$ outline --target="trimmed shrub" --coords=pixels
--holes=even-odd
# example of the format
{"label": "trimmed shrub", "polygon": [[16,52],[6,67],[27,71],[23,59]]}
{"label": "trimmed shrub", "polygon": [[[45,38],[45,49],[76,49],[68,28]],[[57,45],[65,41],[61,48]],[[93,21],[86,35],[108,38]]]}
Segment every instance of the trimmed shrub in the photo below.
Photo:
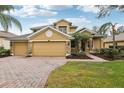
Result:
{"label": "trimmed shrub", "polygon": [[77,56],[82,56],[86,55],[86,53],[82,51],[83,52],[79,52],[78,51]]}
{"label": "trimmed shrub", "polygon": [[0,51],[4,49],[4,47],[0,47]]}
{"label": "trimmed shrub", "polygon": [[81,56],[86,55],[86,53],[82,51],[83,52],[75,52],[77,51],[71,53],[71,55],[77,56]]}
{"label": "trimmed shrub", "polygon": [[112,49],[110,48],[103,48],[99,50],[100,52],[100,54],[105,54],[107,50],[108,51]]}
{"label": "trimmed shrub", "polygon": [[76,53],[78,52],[75,51],[71,52],[71,54],[72,55],[76,56],[78,54]]}
{"label": "trimmed shrub", "polygon": [[114,49],[110,48],[109,49],[105,49],[104,54],[105,56],[113,58],[117,55],[119,54],[119,50],[118,49]]}
{"label": "trimmed shrub", "polygon": [[100,49],[95,49],[94,48],[93,53],[98,53],[96,54],[100,53]]}
{"label": "trimmed shrub", "polygon": [[2,46],[0,49],[0,57],[10,56],[10,50],[8,49],[4,49]]}
{"label": "trimmed shrub", "polygon": [[124,57],[124,50],[119,50],[119,55],[117,56]]}

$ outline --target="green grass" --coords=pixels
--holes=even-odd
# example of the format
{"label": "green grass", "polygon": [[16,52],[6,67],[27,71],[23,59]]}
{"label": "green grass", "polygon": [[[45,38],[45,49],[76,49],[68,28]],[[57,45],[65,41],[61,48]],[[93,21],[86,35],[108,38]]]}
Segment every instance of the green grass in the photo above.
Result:
{"label": "green grass", "polygon": [[91,88],[113,88],[115,87],[120,88],[124,88],[124,61],[114,61],[110,62],[106,62],[102,63],[94,62],[69,62],[61,67],[53,71],[49,77],[47,83],[48,86],[46,87],[59,88]]}

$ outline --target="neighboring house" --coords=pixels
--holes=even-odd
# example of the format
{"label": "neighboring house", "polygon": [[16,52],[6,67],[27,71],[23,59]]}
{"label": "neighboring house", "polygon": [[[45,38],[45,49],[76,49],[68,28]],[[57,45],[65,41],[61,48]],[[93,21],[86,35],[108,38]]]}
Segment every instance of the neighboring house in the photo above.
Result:
{"label": "neighboring house", "polygon": [[[121,33],[115,36],[116,44],[117,47],[124,47],[124,33]],[[104,39],[104,48],[108,48],[113,47],[113,41],[112,36],[108,36],[108,37]]]}
{"label": "neighboring house", "polygon": [[92,51],[92,50],[97,48],[98,49],[102,48],[102,36],[92,31],[86,30],[81,29],[77,31],[77,26],[72,25],[72,23],[63,19],[56,22],[51,25],[48,25],[36,27],[31,28],[31,30],[34,32],[29,34],[19,36],[12,38],[11,37],[12,47],[12,54],[17,56],[19,55],[24,56],[28,55],[37,56],[65,56],[71,54],[71,49],[74,49],[75,47],[74,42],[73,44],[73,39],[74,39],[71,35],[74,33],[79,31],[81,34],[86,33],[90,35],[91,36],[90,40],[88,40],[84,45],[82,42],[82,50],[86,51],[87,50]]}
{"label": "neighboring house", "polygon": [[10,49],[10,38],[13,37],[18,36],[14,34],[13,33],[4,31],[0,31],[0,47],[4,47],[6,49]]}

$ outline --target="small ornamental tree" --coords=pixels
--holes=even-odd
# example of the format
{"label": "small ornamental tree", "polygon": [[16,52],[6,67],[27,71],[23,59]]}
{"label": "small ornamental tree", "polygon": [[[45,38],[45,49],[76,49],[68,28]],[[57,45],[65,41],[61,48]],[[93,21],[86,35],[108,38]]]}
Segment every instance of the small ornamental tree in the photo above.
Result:
{"label": "small ornamental tree", "polygon": [[86,43],[87,41],[90,37],[90,36],[85,34],[81,34],[78,32],[76,33],[75,33],[72,35],[74,38],[75,43],[76,47],[76,51],[79,52],[83,51],[81,49],[81,43],[82,41]]}

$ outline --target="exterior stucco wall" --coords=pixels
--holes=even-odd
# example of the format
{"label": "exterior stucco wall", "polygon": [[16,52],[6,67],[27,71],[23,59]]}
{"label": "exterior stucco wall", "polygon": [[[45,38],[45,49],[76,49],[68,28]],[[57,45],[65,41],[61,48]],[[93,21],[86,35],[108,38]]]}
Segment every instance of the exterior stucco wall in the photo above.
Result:
{"label": "exterior stucco wall", "polygon": [[70,29],[70,24],[69,23],[64,21],[61,21],[57,23],[55,27],[58,29],[59,29],[59,26],[67,26],[67,33],[71,32]]}
{"label": "exterior stucco wall", "polygon": [[111,43],[104,43],[104,45],[105,47],[103,48],[110,48],[108,47],[114,45],[110,42]]}
{"label": "exterior stucco wall", "polygon": [[67,56],[69,54],[71,54],[71,41],[66,41],[66,52]]}
{"label": "exterior stucco wall", "polygon": [[82,35],[86,35],[91,36],[91,33],[87,31],[81,32]]}
{"label": "exterior stucco wall", "polygon": [[55,31],[54,30],[50,30],[51,31],[53,32],[53,35],[51,37],[47,37],[45,33],[47,31],[50,29],[47,29],[47,30],[40,32],[32,37],[31,40],[68,40],[66,37]]}
{"label": "exterior stucco wall", "polygon": [[10,41],[4,38],[0,38],[0,47],[4,47],[6,49],[10,49]]}
{"label": "exterior stucco wall", "polygon": [[101,38],[101,48],[104,48],[104,38]]}
{"label": "exterior stucco wall", "polygon": [[124,46],[124,41],[120,41],[122,42],[117,42],[117,45],[120,46]]}
{"label": "exterior stucco wall", "polygon": [[[104,44],[105,48],[109,48],[109,46],[113,46],[113,43],[111,42],[104,42]],[[124,46],[124,41],[115,41],[117,42],[117,46]]]}
{"label": "exterior stucco wall", "polygon": [[101,41],[98,37],[98,39],[93,39],[93,49],[100,49],[101,47]]}
{"label": "exterior stucco wall", "polygon": [[71,33],[76,32],[76,28],[70,28],[69,32]]}

